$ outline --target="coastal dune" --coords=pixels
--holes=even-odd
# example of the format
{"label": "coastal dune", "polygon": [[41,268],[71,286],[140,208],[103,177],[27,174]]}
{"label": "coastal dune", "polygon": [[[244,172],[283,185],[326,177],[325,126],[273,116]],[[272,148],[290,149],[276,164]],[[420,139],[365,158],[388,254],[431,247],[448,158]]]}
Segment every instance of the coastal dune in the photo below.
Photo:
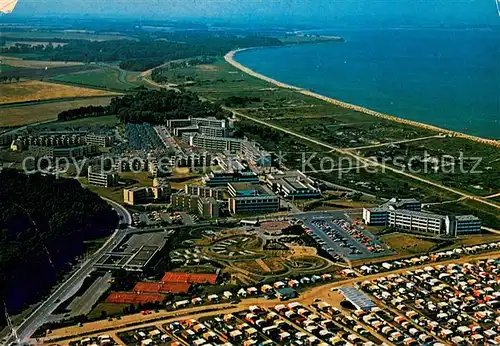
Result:
{"label": "coastal dune", "polygon": [[265,81],[279,87],[293,90],[305,95],[345,108],[353,110],[373,116],[399,123],[434,131],[452,136],[471,140],[480,143],[500,147],[500,141],[479,137],[458,132],[423,123],[397,117],[382,113],[363,107],[338,100],[301,88],[281,82],[256,72],[249,68],[241,64],[235,60],[235,55],[240,52],[248,50],[253,48],[245,48],[231,51],[225,55],[224,60],[236,68],[254,77]]}

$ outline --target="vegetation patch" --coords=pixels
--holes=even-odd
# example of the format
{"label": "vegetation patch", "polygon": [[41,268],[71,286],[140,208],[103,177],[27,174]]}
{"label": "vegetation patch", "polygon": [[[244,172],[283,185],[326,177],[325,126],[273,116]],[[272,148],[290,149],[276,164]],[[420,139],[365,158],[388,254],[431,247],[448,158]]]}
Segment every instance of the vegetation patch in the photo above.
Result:
{"label": "vegetation patch", "polygon": [[[58,114],[64,111],[81,107],[85,107],[90,105],[103,106],[110,105],[111,97],[93,97],[78,100],[51,102],[44,102],[26,105],[6,106],[0,108],[0,127],[18,126],[52,120],[57,120]],[[116,116],[93,118],[92,121],[85,120],[60,123],[62,127],[70,127],[74,125],[83,125],[87,122],[92,123],[99,124],[101,120],[105,119],[107,123],[116,123]]]}
{"label": "vegetation patch", "polygon": [[38,81],[32,81],[6,84],[2,86],[2,92],[0,95],[0,104],[26,102],[65,98],[76,98],[101,96],[116,95],[116,94],[105,91],[57,84]]}

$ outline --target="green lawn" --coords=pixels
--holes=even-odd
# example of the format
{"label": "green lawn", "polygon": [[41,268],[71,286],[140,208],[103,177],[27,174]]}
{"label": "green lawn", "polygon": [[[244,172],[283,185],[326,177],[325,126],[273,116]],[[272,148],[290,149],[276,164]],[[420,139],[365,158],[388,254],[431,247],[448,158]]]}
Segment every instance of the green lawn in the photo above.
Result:
{"label": "green lawn", "polygon": [[52,80],[86,86],[93,86],[101,88],[107,88],[115,90],[124,90],[136,88],[143,84],[140,78],[140,72],[120,71],[118,68],[104,67],[97,70],[80,72],[53,77]]}
{"label": "green lawn", "polygon": [[3,72],[15,71],[23,69],[22,67],[17,67],[6,64],[0,64],[0,71]]}
{"label": "green lawn", "polygon": [[91,117],[72,120],[66,121],[58,121],[50,123],[51,124],[40,125],[40,127],[49,128],[59,129],[68,127],[82,127],[93,126],[112,127],[116,126],[118,122],[117,118],[113,115],[108,115],[110,116]]}

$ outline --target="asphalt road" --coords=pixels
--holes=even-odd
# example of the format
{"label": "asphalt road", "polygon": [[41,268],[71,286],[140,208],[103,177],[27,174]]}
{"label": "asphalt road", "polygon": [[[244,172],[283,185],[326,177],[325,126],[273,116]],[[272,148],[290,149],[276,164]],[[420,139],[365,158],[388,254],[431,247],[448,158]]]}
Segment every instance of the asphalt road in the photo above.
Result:
{"label": "asphalt road", "polygon": [[[43,302],[20,324],[16,327],[18,336],[21,341],[28,341],[33,333],[41,326],[48,321],[54,320],[52,313],[61,302],[69,298],[76,293],[83,283],[85,279],[93,270],[94,265],[101,255],[111,250],[116,244],[121,242],[132,228],[121,229],[119,227],[100,249],[91,257],[85,262],[63,283]],[[131,216],[125,208],[117,203],[107,199],[104,199],[110,204],[120,217],[120,223],[126,223],[130,225],[132,221]],[[7,345],[16,341],[11,337],[4,343]]]}
{"label": "asphalt road", "polygon": [[473,200],[497,209],[500,209],[500,204],[492,202],[482,197],[465,193],[465,192],[446,186],[442,184],[405,171],[386,164],[370,160],[355,153],[345,148],[339,148],[313,138],[287,129],[270,123],[266,121],[247,115],[230,108],[224,107],[223,108],[233,113],[235,116],[244,118],[260,124],[269,127],[287,134],[307,141],[343,155],[347,157],[351,157],[357,160],[358,162],[366,164],[372,167],[379,168],[381,173],[386,171],[390,171],[438,188],[455,194],[464,198]]}

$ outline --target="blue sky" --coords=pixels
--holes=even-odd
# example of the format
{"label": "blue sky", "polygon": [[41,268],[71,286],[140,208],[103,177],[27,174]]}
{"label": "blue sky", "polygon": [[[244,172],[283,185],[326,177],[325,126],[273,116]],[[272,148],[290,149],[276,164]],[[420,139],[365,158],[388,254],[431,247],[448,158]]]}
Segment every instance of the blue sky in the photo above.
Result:
{"label": "blue sky", "polygon": [[329,23],[333,26],[337,23],[343,24],[376,21],[416,24],[420,23],[447,24],[499,24],[500,20],[496,12],[495,0],[20,0],[15,12],[22,15],[67,14],[85,14],[111,16],[136,16],[145,18],[166,19],[188,17],[231,19],[236,21],[255,20],[261,19],[274,22],[317,21]]}

